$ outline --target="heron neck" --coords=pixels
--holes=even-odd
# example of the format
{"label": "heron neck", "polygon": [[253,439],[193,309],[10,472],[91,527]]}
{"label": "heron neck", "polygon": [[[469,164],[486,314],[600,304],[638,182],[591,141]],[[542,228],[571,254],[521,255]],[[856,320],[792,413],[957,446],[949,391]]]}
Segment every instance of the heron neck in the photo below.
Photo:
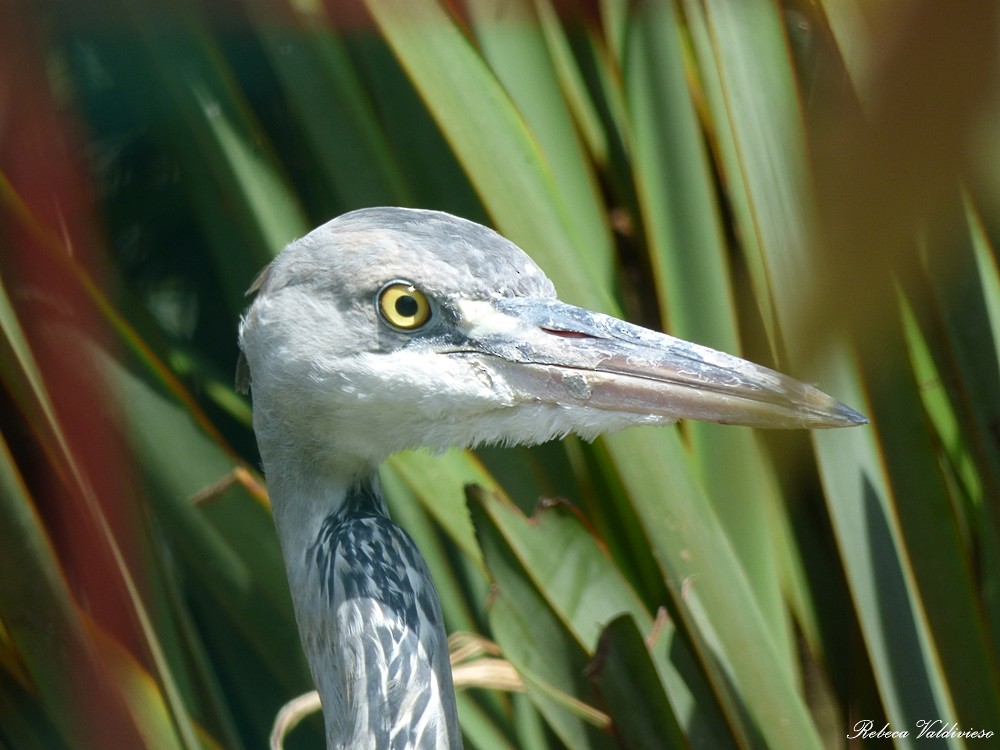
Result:
{"label": "heron neck", "polygon": [[323,525],[330,517],[362,512],[388,516],[377,473],[373,473],[363,479],[334,478],[326,477],[325,481],[308,483],[299,480],[291,488],[283,482],[275,481],[268,475],[272,512],[289,575],[295,574],[307,562],[305,553],[313,544],[320,534]]}
{"label": "heron neck", "polygon": [[377,474],[372,474],[371,476],[353,483],[345,494],[340,505],[333,515],[337,519],[349,516],[378,515],[389,518],[388,509],[381,491],[379,479]]}
{"label": "heron neck", "polygon": [[462,745],[443,620],[439,600],[421,555],[408,534],[390,520],[376,474],[367,478],[310,496],[307,503],[285,503],[289,498],[275,498],[275,520],[281,541],[302,644],[323,705],[328,747],[333,750],[362,747],[439,750],[460,750]]}

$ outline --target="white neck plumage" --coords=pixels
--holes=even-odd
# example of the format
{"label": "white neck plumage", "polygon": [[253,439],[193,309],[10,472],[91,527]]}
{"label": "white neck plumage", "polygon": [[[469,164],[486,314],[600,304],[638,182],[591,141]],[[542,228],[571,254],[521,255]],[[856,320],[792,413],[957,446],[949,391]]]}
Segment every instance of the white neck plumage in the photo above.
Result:
{"label": "white neck plumage", "polygon": [[301,639],[323,706],[328,749],[365,748],[371,750],[450,750],[461,746],[447,644],[438,596],[422,557],[410,537],[389,518],[376,475],[344,486],[332,483],[323,488],[306,488],[296,481],[297,497],[282,496],[283,482],[272,483],[272,508],[286,563]]}

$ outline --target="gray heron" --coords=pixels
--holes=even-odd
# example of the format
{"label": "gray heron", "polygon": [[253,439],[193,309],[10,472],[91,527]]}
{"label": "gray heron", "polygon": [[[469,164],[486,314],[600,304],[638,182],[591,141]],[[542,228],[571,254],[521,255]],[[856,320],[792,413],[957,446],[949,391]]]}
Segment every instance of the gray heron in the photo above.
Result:
{"label": "gray heron", "polygon": [[520,248],[488,228],[444,213],[403,208],[371,208],[342,215],[287,246],[253,284],[256,296],[241,322],[240,342],[247,366],[238,380],[252,387],[253,420],[287,572],[302,644],[322,703],[328,749],[460,749],[461,739],[440,602],[424,561],[409,536],[389,518],[375,471],[390,454],[408,448],[540,443],[572,432],[588,438],[636,424],[668,424],[682,417],[761,427],[821,428],[860,425],[866,418],[811,386],[745,360],[558,301],[551,281]]}

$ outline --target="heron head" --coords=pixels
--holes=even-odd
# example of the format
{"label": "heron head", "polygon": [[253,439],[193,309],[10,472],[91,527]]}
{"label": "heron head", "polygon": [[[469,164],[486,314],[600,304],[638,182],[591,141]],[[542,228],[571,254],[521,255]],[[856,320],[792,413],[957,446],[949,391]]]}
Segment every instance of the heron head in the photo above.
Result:
{"label": "heron head", "polygon": [[295,444],[319,461],[346,461],[369,470],[392,452],[411,447],[540,442],[572,432],[588,438],[634,424],[660,424],[688,418],[761,427],[796,428],[838,427],[864,423],[861,415],[811,386],[745,360],[558,301],[552,284],[525,252],[484,226],[438,212],[380,207],[347,213],[288,246],[254,284],[257,295],[241,325],[241,342],[252,378],[256,430],[261,443]]}

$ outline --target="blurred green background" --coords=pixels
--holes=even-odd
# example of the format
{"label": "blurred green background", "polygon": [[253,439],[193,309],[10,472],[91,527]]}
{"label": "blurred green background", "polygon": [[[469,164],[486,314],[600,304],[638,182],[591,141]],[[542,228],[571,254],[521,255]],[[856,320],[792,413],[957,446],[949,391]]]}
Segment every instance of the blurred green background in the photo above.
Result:
{"label": "blurred green background", "polygon": [[[993,0],[600,0],[357,0],[44,0],[0,3],[0,694],[0,748],[261,748],[280,705],[311,687],[299,645],[250,425],[250,402],[233,392],[237,324],[254,274],[288,242],[345,210],[383,204],[443,209],[494,226],[537,259],[566,299],[765,363],[823,388],[873,419],[865,428],[808,435],[699,424],[633,429],[589,445],[573,438],[537,448],[395,456],[382,470],[393,513],[428,557],[452,633],[463,731],[469,748],[687,748],[996,747],[1000,730],[1000,502],[1000,208],[1000,11]],[[289,749],[323,747],[316,715],[289,736]],[[883,726],[907,737],[878,738]]]}

